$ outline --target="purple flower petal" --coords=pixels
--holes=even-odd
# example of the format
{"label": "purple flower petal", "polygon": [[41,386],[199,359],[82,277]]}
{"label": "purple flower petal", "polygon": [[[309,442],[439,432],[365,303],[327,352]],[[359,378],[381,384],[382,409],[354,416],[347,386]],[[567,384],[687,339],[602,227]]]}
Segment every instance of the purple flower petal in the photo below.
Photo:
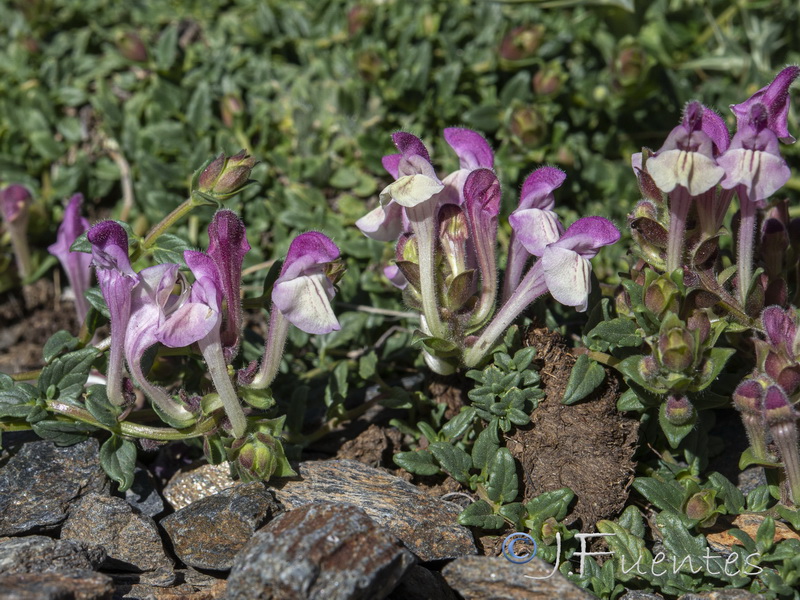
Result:
{"label": "purple flower petal", "polygon": [[393,286],[401,290],[406,288],[409,283],[397,265],[389,265],[383,268],[383,272],[385,276]]}
{"label": "purple flower petal", "polygon": [[414,155],[422,157],[425,161],[430,162],[430,157],[427,149],[421,140],[412,134],[404,132],[397,132],[391,135],[396,146],[405,159]]}
{"label": "purple flower petal", "polygon": [[98,268],[109,269],[114,269],[128,275],[135,275],[128,256],[128,237],[124,229],[117,223],[113,221],[103,221],[93,226],[87,233],[87,239],[92,245],[92,254],[93,262]]}
{"label": "purple flower petal", "polygon": [[792,347],[797,331],[793,311],[790,309],[785,310],[778,306],[770,306],[763,310],[761,318],[770,344],[777,349],[783,344],[788,351],[792,354]]}
{"label": "purple flower petal", "polygon": [[279,277],[280,280],[293,278],[302,274],[304,270],[320,264],[331,262],[339,258],[340,252],[336,244],[325,235],[319,232],[312,231],[298,235],[291,243]]}
{"label": "purple flower petal", "polygon": [[393,178],[396,179],[399,177],[399,164],[403,156],[402,154],[394,154],[390,155],[387,155],[382,158],[382,165]]}
{"label": "purple flower petal", "polygon": [[584,258],[589,259],[593,258],[601,247],[614,244],[620,239],[620,232],[609,220],[602,217],[593,216],[579,219],[570,226],[563,235],[554,245],[575,251]]}
{"label": "purple flower petal", "polygon": [[80,321],[83,321],[89,309],[88,302],[85,297],[85,292],[90,288],[92,255],[81,252],[71,252],[70,248],[74,241],[90,227],[88,219],[81,216],[80,210],[83,199],[82,194],[75,194],[70,200],[65,210],[64,219],[58,229],[56,242],[48,247],[48,252],[59,260],[66,274],[75,297],[76,310]]}
{"label": "purple flower petal", "polygon": [[717,154],[721,154],[727,150],[730,144],[730,134],[724,121],[721,116],[711,109],[704,106],[701,121],[701,129],[712,141],[717,150]]}
{"label": "purple flower petal", "polygon": [[0,214],[7,223],[11,223],[27,214],[27,208],[33,200],[31,193],[26,187],[18,184],[12,184],[0,191]]}
{"label": "purple flower petal", "polygon": [[482,167],[491,169],[494,165],[494,159],[492,150],[485,138],[476,132],[468,129],[458,128],[444,128],[444,137],[446,141],[457,154],[460,160],[460,165],[462,169],[466,169],[473,170]]}
{"label": "purple flower petal", "polygon": [[552,210],[555,202],[553,194],[553,191],[561,186],[566,178],[566,174],[558,168],[552,167],[542,167],[532,172],[526,179],[522,187],[518,209],[538,208],[544,210]]}
{"label": "purple flower petal", "polygon": [[742,103],[729,106],[737,119],[737,129],[748,119],[751,106],[755,103],[762,103],[767,107],[768,115],[768,126],[783,143],[792,143],[796,140],[788,131],[788,114],[790,103],[789,89],[794,80],[800,75],[800,66],[790,66],[783,69],[768,86],[762,88]]}

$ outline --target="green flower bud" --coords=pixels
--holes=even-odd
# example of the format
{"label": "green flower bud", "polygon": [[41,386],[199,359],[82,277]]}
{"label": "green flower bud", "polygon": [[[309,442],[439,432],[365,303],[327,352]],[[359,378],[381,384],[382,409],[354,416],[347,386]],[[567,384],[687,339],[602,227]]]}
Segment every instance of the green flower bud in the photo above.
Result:
{"label": "green flower bud", "polygon": [[659,361],[663,367],[675,373],[683,373],[695,364],[695,339],[691,332],[687,331],[683,322],[675,314],[670,314],[662,324],[657,346]]}
{"label": "green flower bud", "polygon": [[669,423],[676,426],[680,426],[685,425],[692,421],[696,414],[696,410],[689,400],[684,396],[673,396],[668,397],[666,404],[664,416]]}
{"label": "green flower bud", "polygon": [[533,106],[526,106],[515,109],[511,116],[510,131],[518,142],[523,146],[530,146],[534,147],[540,145],[544,140],[547,134],[547,122],[545,118],[537,108]]}
{"label": "green flower bud", "polygon": [[131,31],[127,31],[119,34],[116,40],[117,49],[122,56],[130,61],[143,63],[148,60],[148,53],[146,47],[138,33]]}
{"label": "green flower bud", "polygon": [[521,25],[513,29],[503,38],[500,48],[500,55],[502,59],[509,61],[518,61],[528,59],[534,57],[542,43],[545,31],[544,27],[540,25]]}
{"label": "green flower bud", "polygon": [[705,489],[690,496],[684,507],[684,513],[691,519],[699,521],[698,525],[701,527],[712,527],[717,518],[716,507],[716,491],[711,489]]}
{"label": "green flower bud", "polygon": [[276,451],[276,440],[268,434],[262,432],[258,432],[235,440],[232,445],[230,451],[231,459],[235,464],[240,477],[244,480],[268,480],[278,467],[278,457]]}
{"label": "green flower bud", "polygon": [[661,275],[654,281],[650,284],[644,292],[644,304],[650,311],[659,318],[667,312],[677,312],[679,308],[679,290],[677,285],[665,275]]}
{"label": "green flower bud", "polygon": [[196,178],[195,191],[214,200],[221,201],[228,199],[240,191],[250,182],[249,178],[252,168],[257,164],[256,160],[248,155],[244,150],[229,158],[222,154],[208,164]]}

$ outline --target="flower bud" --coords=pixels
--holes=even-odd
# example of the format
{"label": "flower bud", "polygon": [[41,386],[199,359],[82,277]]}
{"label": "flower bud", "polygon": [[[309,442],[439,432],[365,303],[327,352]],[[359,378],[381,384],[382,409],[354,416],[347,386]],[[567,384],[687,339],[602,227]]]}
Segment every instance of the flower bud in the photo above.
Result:
{"label": "flower bud", "polygon": [[669,423],[676,426],[681,426],[690,423],[696,415],[696,410],[689,400],[684,396],[671,395],[667,400],[666,403],[664,416]]}
{"label": "flower bud", "polygon": [[706,312],[698,309],[694,309],[687,320],[687,329],[690,331],[698,331],[698,342],[702,345],[708,340],[711,332],[711,322]]}
{"label": "flower bud", "polygon": [[767,457],[765,429],[763,411],[763,402],[766,386],[766,382],[761,377],[756,379],[746,379],[738,385],[732,396],[734,406],[740,413],[754,456],[764,461]]}
{"label": "flower bud", "polygon": [[638,46],[632,45],[625,48],[621,49],[614,60],[612,68],[615,76],[615,80],[621,87],[629,87],[638,84],[642,79],[647,70],[647,58],[644,49]]}
{"label": "flower bud", "polygon": [[515,109],[511,116],[510,131],[522,146],[538,146],[543,142],[547,134],[547,123],[545,118],[536,107],[530,106],[526,106]]}
{"label": "flower bud", "polygon": [[661,275],[648,286],[644,293],[644,305],[657,317],[661,317],[664,313],[669,312],[677,313],[679,306],[679,291],[677,285],[665,275]]}
{"label": "flower bud", "polygon": [[638,369],[640,374],[645,381],[650,381],[659,375],[660,370],[655,358],[649,355],[642,358],[639,363]]}
{"label": "flower bud", "polygon": [[703,527],[712,527],[716,519],[716,491],[712,489],[704,489],[689,497],[684,507],[684,513],[691,519],[699,521],[698,526]]}
{"label": "flower bud", "polygon": [[559,62],[553,61],[537,71],[532,80],[532,89],[537,96],[544,97],[552,97],[558,94],[561,89],[566,78],[566,76]]}
{"label": "flower bud", "polygon": [[661,331],[658,341],[658,353],[661,365],[674,373],[682,373],[691,367],[695,361],[695,345],[694,336],[686,330],[684,325],[676,316],[670,315],[675,318],[668,317],[662,324]]}
{"label": "flower bud", "polygon": [[266,433],[258,432],[235,440],[232,445],[230,451],[231,459],[235,464],[240,477],[244,480],[268,480],[275,471],[278,465],[278,458],[276,454],[276,440]]}
{"label": "flower bud", "polygon": [[33,199],[29,190],[21,185],[13,184],[0,191],[0,214],[5,222],[11,240],[17,266],[19,277],[24,280],[32,273],[32,267],[27,237],[27,229],[29,217],[29,208]]}
{"label": "flower bud", "polygon": [[133,31],[129,31],[119,34],[116,40],[116,45],[119,52],[125,59],[135,62],[142,63],[148,61],[148,55],[146,47],[138,33]]}
{"label": "flower bud", "polygon": [[501,43],[499,52],[502,59],[509,61],[518,61],[528,59],[534,57],[542,43],[545,31],[544,27],[540,25],[522,25],[514,28],[506,34]]}
{"label": "flower bud", "polygon": [[256,160],[248,155],[244,150],[235,155],[230,157],[221,154],[206,166],[196,179],[195,191],[214,200],[220,201],[228,199],[240,191],[250,182],[249,178],[252,168],[257,164]]}

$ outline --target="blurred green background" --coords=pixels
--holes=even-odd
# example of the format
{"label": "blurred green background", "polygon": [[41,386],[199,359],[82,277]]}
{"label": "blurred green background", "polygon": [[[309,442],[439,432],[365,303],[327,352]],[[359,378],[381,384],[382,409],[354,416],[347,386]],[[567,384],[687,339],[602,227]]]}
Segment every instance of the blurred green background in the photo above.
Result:
{"label": "blurred green background", "polygon": [[[191,1],[139,0],[7,0],[0,4],[0,183],[25,182],[37,193],[30,236],[41,249],[53,241],[65,197],[83,191],[91,218],[126,218],[140,234],[185,198],[191,172],[220,150],[231,154],[244,147],[262,162],[253,173],[259,183],[231,203],[249,225],[251,265],[284,253],[292,234],[316,228],[332,236],[349,258],[351,273],[343,283],[343,297],[350,300],[373,289],[397,299],[379,277],[379,261],[392,255],[389,246],[364,239],[352,223],[375,204],[377,193],[390,179],[379,164],[381,156],[394,151],[389,134],[402,128],[423,138],[442,176],[457,163],[440,136],[444,126],[464,126],[483,132],[496,150],[496,169],[504,185],[504,217],[515,207],[518,189],[527,174],[541,164],[557,165],[568,173],[567,183],[557,194],[557,206],[567,224],[579,215],[602,214],[624,227],[626,213],[639,197],[628,157],[643,146],[659,147],[689,99],[698,99],[729,117],[727,107],[766,84],[783,65],[800,62],[800,4],[793,0],[741,1],[718,0],[490,1],[214,0]],[[199,246],[212,211],[199,211],[178,230]],[[0,239],[0,288],[12,286],[10,248],[6,238]],[[618,244],[597,267],[600,280],[615,273],[624,247]],[[783,149],[795,171],[799,163],[797,146]],[[798,109],[794,107],[789,128],[798,133]],[[787,186],[796,197],[800,182],[796,177]],[[508,226],[501,224],[501,239],[507,239]]]}

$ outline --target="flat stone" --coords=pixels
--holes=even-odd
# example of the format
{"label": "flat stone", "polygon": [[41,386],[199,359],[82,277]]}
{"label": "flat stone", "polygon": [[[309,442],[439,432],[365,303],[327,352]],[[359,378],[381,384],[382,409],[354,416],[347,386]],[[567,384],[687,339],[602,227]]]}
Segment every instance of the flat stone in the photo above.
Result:
{"label": "flat stone", "polygon": [[170,585],[160,585],[147,580],[139,574],[128,574],[124,576],[120,573],[112,575],[116,588],[114,600],[216,600],[223,597],[226,587],[226,581],[218,578],[189,569],[176,569]]}
{"label": "flat stone", "polygon": [[456,594],[447,584],[440,572],[431,571],[419,565],[413,565],[406,573],[386,600],[457,600]]}
{"label": "flat stone", "polygon": [[62,528],[61,538],[102,545],[108,556],[102,568],[140,571],[171,570],[172,562],[165,553],[156,524],[153,519],[139,512],[122,498],[89,494],[71,509],[69,517]]}
{"label": "flat stone", "polygon": [[281,514],[260,530],[237,556],[228,580],[226,596],[227,600],[263,600],[294,599],[337,600],[363,599],[380,600],[388,595],[415,559],[395,537],[369,517],[366,512],[352,505],[332,504],[313,504]]}
{"label": "flat stone", "polygon": [[0,576],[28,573],[40,573],[71,569],[88,570],[96,570],[105,558],[105,552],[102,547],[73,541],[53,539],[45,536],[31,536],[8,538],[0,538]]}
{"label": "flat stone", "polygon": [[99,463],[99,444],[94,438],[71,446],[60,447],[48,441],[34,441],[23,444],[0,469],[0,536],[23,535],[27,533],[39,533],[56,530],[66,518],[70,505],[87,494],[108,492],[109,482]]}
{"label": "flat stone", "polygon": [[712,590],[700,593],[690,593],[680,596],[678,600],[758,600],[763,597],[759,594],[755,594],[739,589],[721,589],[719,590]]}
{"label": "flat stone", "polygon": [[212,495],[231,487],[243,483],[232,478],[230,474],[230,466],[226,463],[216,465],[204,464],[198,467],[176,473],[163,490],[163,496],[173,509],[179,510],[198,500]]}
{"label": "flat stone", "polygon": [[114,592],[113,580],[105,575],[86,570],[69,570],[46,573],[32,573],[11,575],[0,577],[0,600],[111,600]]}
{"label": "flat stone", "polygon": [[171,539],[175,553],[185,564],[197,568],[216,570],[229,570],[233,565],[234,557],[245,545],[257,530],[282,511],[272,492],[268,491],[262,482],[254,482],[236,486],[197,501],[162,519],[160,523]]}
{"label": "flat stone", "polygon": [[[530,600],[534,599],[549,600],[556,598],[563,600],[596,600],[595,596],[572,583],[552,566],[537,558],[525,564],[515,564],[502,557],[466,556],[454,560],[443,569],[442,573],[449,586],[461,595],[466,600],[486,600],[500,598],[507,600]],[[535,577],[542,579],[531,579]]]}
{"label": "flat stone", "polygon": [[477,552],[471,532],[457,522],[461,508],[428,495],[415,486],[394,475],[352,460],[305,461],[299,465],[300,480],[286,480],[275,491],[276,497],[287,509],[300,507],[313,502],[330,502],[351,504],[362,508],[370,517],[393,533],[424,562],[473,554]]}
{"label": "flat stone", "polygon": [[140,465],[137,465],[134,473],[134,477],[132,485],[125,493],[125,499],[133,506],[145,515],[155,518],[166,510],[165,504],[163,499],[156,490],[155,479],[149,471]]}
{"label": "flat stone", "polygon": [[662,595],[658,594],[652,593],[635,590],[631,590],[622,596],[617,600],[664,600]]}

